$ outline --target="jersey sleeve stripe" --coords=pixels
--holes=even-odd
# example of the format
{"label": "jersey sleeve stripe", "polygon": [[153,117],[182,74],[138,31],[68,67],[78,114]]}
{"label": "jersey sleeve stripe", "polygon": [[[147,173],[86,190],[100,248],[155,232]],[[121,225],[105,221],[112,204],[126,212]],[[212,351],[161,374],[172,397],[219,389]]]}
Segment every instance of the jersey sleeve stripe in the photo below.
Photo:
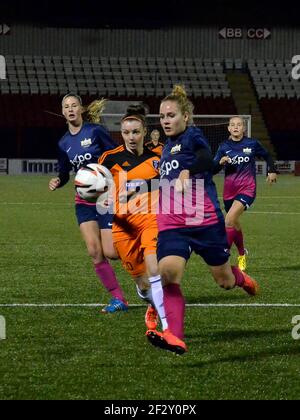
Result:
{"label": "jersey sleeve stripe", "polygon": [[124,146],[122,145],[114,149],[104,152],[100,158],[98,159],[98,163],[101,164],[103,163],[107,156],[111,155],[116,154],[123,151],[124,150]]}

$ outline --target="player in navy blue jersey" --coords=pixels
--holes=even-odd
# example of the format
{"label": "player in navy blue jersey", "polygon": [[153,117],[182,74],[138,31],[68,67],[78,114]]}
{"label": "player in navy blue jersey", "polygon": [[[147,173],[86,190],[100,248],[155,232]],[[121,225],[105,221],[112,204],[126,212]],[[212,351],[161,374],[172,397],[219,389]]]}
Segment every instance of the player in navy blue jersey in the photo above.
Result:
{"label": "player in navy blue jersey", "polygon": [[159,212],[157,217],[159,230],[158,243],[158,258],[164,293],[164,304],[169,328],[161,333],[156,331],[148,335],[155,345],[182,355],[187,349],[184,339],[184,325],[185,303],[180,286],[187,263],[193,251],[205,261],[218,285],[226,289],[231,289],[238,285],[251,295],[256,295],[259,286],[251,277],[229,264],[229,253],[224,218],[218,200],[216,188],[213,179],[213,157],[208,142],[199,128],[192,126],[193,105],[187,97],[185,89],[181,86],[175,86],[172,93],[161,102],[160,111],[160,121],[167,138],[163,151],[160,165],[161,178]]}
{"label": "player in navy blue jersey", "polygon": [[228,240],[230,249],[234,242],[239,252],[238,263],[240,269],[245,271],[247,267],[247,263],[246,258],[247,252],[244,246],[244,241],[240,218],[244,211],[248,209],[254,201],[256,196],[256,168],[255,161],[256,157],[262,158],[266,160],[268,168],[267,182],[270,184],[276,182],[277,178],[275,166],[272,158],[259,141],[245,136],[245,125],[244,121],[241,117],[237,116],[230,119],[228,128],[230,135],[229,139],[221,144],[214,159],[215,163],[214,173],[218,172],[225,166],[225,179],[223,196],[225,208],[227,213],[225,221]]}
{"label": "player in navy blue jersey", "polygon": [[[117,147],[104,127],[99,124],[101,113],[104,107],[105,100],[99,101],[94,101],[85,111],[82,105],[82,101],[79,96],[72,94],[68,94],[63,98],[62,105],[62,112],[67,122],[68,127],[68,131],[59,142],[59,154],[58,158],[59,166],[59,173],[57,177],[50,180],[49,185],[50,190],[53,191],[64,186],[70,180],[70,170],[77,172],[83,166],[90,163],[97,163],[99,158],[103,153]],[[99,215],[96,209],[96,204],[85,201],[76,195],[75,200],[76,214],[81,233],[87,247],[88,252],[94,264],[96,274],[112,297],[111,301],[102,311],[106,313],[112,313],[118,311],[128,311],[128,305],[121,290],[112,267],[106,258],[117,259],[117,255],[114,248],[112,238],[112,223],[113,215],[109,212],[103,215]],[[98,123],[84,122],[83,117],[84,112],[88,119],[88,121],[92,120]]]}

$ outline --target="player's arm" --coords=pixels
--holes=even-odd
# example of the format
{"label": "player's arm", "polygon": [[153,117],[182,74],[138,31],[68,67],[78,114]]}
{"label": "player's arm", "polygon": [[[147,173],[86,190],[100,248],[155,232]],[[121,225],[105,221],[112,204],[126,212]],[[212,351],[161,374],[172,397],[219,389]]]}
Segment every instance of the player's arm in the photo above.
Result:
{"label": "player's arm", "polygon": [[256,157],[262,158],[266,161],[267,165],[267,177],[266,182],[271,185],[277,182],[277,172],[274,160],[273,159],[269,152],[265,149],[259,141],[257,141],[256,150],[256,154],[255,152]]}
{"label": "player's arm", "polygon": [[68,183],[68,182],[70,178],[70,172],[72,169],[68,156],[60,147],[59,149],[58,158],[58,162],[59,172],[57,177],[53,178],[49,181],[49,188],[51,191],[55,191],[56,189],[61,188]]}
{"label": "player's arm", "polygon": [[216,154],[214,158],[214,162],[213,173],[214,175],[220,172],[226,164],[230,163],[230,158],[224,154],[224,151],[222,145],[218,147],[218,149]]}
{"label": "player's arm", "polygon": [[108,131],[103,127],[99,125],[95,128],[96,138],[100,147],[101,153],[102,154],[105,152],[116,148],[118,145],[111,137]]}
{"label": "player's arm", "polygon": [[212,153],[209,145],[207,140],[201,130],[199,129],[197,134],[193,138],[195,158],[193,163],[186,168],[190,173],[190,175],[194,175],[198,173],[212,171],[214,166],[214,162]]}
{"label": "player's arm", "polygon": [[212,172],[214,168],[214,162],[212,153],[210,147],[209,147],[206,139],[200,135],[197,135],[194,139],[196,145],[195,158],[194,162],[181,172],[177,181],[176,182],[176,188],[177,192],[183,192],[188,188],[190,176],[193,175],[204,172]]}

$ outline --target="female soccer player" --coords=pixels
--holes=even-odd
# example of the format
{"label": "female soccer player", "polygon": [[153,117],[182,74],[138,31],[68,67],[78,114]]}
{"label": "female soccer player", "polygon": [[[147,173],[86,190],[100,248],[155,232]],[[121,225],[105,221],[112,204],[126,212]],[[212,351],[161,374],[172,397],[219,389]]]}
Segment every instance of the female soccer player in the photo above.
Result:
{"label": "female soccer player", "polygon": [[161,332],[152,332],[150,336],[154,345],[181,354],[188,350],[184,341],[184,325],[185,303],[180,286],[184,273],[186,265],[193,251],[202,257],[208,266],[216,282],[225,289],[231,289],[237,286],[241,287],[248,293],[254,296],[257,292],[258,286],[256,282],[236,267],[231,267],[229,263],[229,253],[224,220],[219,204],[215,185],[212,179],[213,173],[213,157],[207,141],[199,128],[189,126],[192,122],[193,105],[188,99],[185,89],[177,84],[169,96],[162,100],[160,108],[160,119],[163,130],[168,137],[162,154],[160,170],[161,174],[160,203],[158,218],[159,235],[158,240],[158,251],[159,271],[163,282],[164,300],[164,305],[169,328]]}
{"label": "female soccer player", "polygon": [[230,136],[228,140],[221,144],[214,159],[215,163],[215,168],[214,173],[219,172],[225,165],[225,179],[223,196],[225,208],[227,213],[225,221],[229,247],[234,243],[239,251],[238,265],[241,270],[245,271],[247,267],[246,256],[247,252],[244,247],[244,243],[243,234],[240,222],[240,218],[244,211],[248,209],[254,201],[256,196],[256,171],[255,158],[260,157],[266,160],[268,167],[267,183],[271,184],[276,182],[277,178],[275,166],[272,158],[258,140],[246,137],[245,132],[246,127],[244,121],[241,117],[237,116],[230,119],[228,129]]}
{"label": "female soccer player", "polygon": [[159,174],[159,167],[160,157],[144,146],[144,139],[146,135],[146,128],[145,109],[140,105],[128,107],[126,115],[121,119],[121,133],[125,144],[111,151],[104,153],[98,162],[109,169],[113,176],[115,184],[115,192],[113,200],[115,204],[113,224],[113,242],[124,267],[132,277],[136,283],[138,294],[141,298],[151,303],[148,308],[145,319],[148,330],[155,330],[157,326],[157,311],[164,329],[167,328],[163,303],[163,292],[160,279],[156,254],[158,230],[156,217],[158,200]]}
{"label": "female soccer player", "polygon": [[[72,169],[76,172],[84,165],[97,162],[99,155],[116,147],[116,145],[110,137],[108,133],[99,123],[101,113],[104,107],[105,100],[99,101],[95,101],[87,108],[86,113],[83,107],[81,98],[73,94],[67,94],[62,101],[62,113],[66,120],[68,127],[68,131],[59,142],[59,172],[58,176],[50,180],[49,185],[50,190],[53,191],[64,186],[68,182],[70,178],[69,174]],[[81,199],[77,194],[75,200],[76,214],[81,233],[87,247],[88,253],[92,259],[95,269],[97,275],[106,289],[113,296],[110,302],[102,311],[106,313],[113,313],[117,311],[128,311],[128,306],[117,280],[113,269],[106,258],[117,258],[112,241],[112,215],[108,213],[101,216],[97,213],[96,204],[91,203]],[[98,123],[84,122],[83,117],[84,111],[88,119]]]}
{"label": "female soccer player", "polygon": [[163,143],[159,141],[160,137],[160,133],[159,130],[155,129],[151,132],[150,136],[151,140],[144,145],[154,152],[160,155],[161,156],[164,145]]}

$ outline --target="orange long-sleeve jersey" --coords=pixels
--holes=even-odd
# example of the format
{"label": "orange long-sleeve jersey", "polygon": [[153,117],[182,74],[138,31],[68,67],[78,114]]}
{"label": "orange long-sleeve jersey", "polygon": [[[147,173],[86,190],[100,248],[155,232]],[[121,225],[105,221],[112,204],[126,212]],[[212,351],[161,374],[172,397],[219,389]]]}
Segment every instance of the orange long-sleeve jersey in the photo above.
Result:
{"label": "orange long-sleeve jersey", "polygon": [[134,236],[135,232],[139,232],[148,226],[152,223],[156,223],[156,215],[158,203],[159,167],[160,157],[155,153],[145,147],[142,156],[137,156],[127,150],[124,145],[113,150],[106,152],[99,158],[98,163],[109,169],[114,179],[115,186],[115,190],[113,194],[114,204],[114,217],[113,230],[114,238],[119,240]]}

